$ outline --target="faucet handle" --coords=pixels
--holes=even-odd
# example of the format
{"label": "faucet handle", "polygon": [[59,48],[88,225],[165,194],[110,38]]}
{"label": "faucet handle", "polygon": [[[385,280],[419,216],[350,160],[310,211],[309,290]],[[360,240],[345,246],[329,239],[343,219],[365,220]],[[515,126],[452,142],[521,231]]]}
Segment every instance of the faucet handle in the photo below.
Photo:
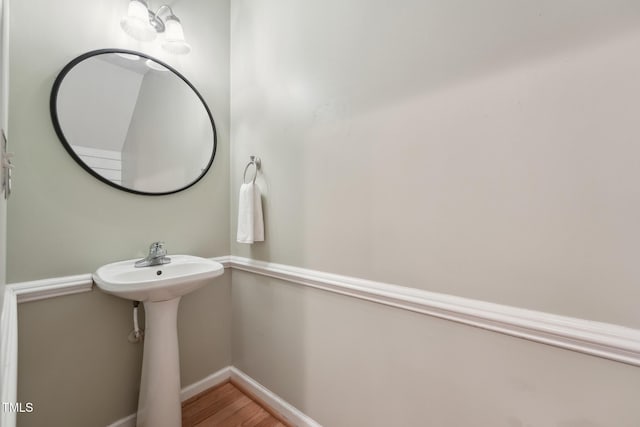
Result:
{"label": "faucet handle", "polygon": [[168,253],[167,252],[164,246],[164,242],[158,241],[160,242],[155,242],[151,244],[149,250],[149,254],[154,257],[159,257],[164,256]]}

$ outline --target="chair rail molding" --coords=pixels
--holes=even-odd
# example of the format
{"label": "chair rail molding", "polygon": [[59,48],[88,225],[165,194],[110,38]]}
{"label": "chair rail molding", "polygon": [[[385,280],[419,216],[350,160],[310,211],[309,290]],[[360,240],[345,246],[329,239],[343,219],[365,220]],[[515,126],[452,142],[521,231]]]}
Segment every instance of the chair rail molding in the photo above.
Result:
{"label": "chair rail molding", "polygon": [[582,319],[459,297],[412,288],[323,272],[286,265],[255,260],[241,257],[230,256],[229,265],[234,269],[270,277],[301,285],[382,304],[460,323],[533,341],[633,365],[640,366],[640,330],[617,325]]}
{"label": "chair rail molding", "polygon": [[[640,330],[613,324],[598,322],[465,298],[396,285],[275,263],[234,256],[211,257],[228,268],[274,278],[296,284],[448,320],[504,334],[637,366],[640,366]],[[7,300],[21,303],[89,291],[94,289],[91,274],[78,275],[11,284],[7,286],[7,294],[13,295],[13,299]]]}

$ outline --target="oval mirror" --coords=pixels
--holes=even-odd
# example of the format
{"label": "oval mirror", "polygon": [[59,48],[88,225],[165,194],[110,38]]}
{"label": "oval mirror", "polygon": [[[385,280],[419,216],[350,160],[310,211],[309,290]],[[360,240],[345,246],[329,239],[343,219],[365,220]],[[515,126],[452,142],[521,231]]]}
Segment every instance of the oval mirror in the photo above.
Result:
{"label": "oval mirror", "polygon": [[186,78],[165,63],[141,53],[125,50],[105,49],[86,53],[73,60],[60,72],[53,86],[50,102],[51,116],[56,133],[69,154],[86,170],[100,180],[114,187],[137,194],[156,195],[169,194],[186,189],[201,179],[211,166],[216,152],[216,132],[213,118],[203,98]]}

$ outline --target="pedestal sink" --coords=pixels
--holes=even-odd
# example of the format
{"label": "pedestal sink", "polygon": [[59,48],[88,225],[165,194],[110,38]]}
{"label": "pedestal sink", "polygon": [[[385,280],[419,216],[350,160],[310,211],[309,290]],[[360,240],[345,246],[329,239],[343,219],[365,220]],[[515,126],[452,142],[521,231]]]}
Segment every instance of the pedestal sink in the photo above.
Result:
{"label": "pedestal sink", "polygon": [[112,263],[99,268],[93,275],[93,280],[99,288],[106,292],[129,300],[142,301],[145,307],[146,323],[141,383],[136,425],[144,427],[180,427],[181,421],[180,382],[178,341],[177,332],[177,311],[181,296],[191,292],[207,284],[213,278],[223,274],[224,268],[220,263],[208,259],[186,255],[171,255],[171,263],[162,265],[138,268],[134,267],[135,260]]}

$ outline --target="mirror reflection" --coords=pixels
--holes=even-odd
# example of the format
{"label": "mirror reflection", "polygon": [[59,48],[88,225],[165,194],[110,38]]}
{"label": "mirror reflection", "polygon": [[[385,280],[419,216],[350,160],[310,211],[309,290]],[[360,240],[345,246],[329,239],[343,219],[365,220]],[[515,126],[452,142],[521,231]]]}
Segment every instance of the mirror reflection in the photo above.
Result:
{"label": "mirror reflection", "polygon": [[104,182],[125,190],[142,194],[166,194],[182,190],[196,183],[208,170],[215,154],[216,134],[212,117],[204,101],[195,89],[183,76],[159,61],[141,54],[127,51],[102,50],[86,54],[71,62],[60,74],[54,85],[51,102],[52,118],[58,135],[68,151],[85,169]]}

